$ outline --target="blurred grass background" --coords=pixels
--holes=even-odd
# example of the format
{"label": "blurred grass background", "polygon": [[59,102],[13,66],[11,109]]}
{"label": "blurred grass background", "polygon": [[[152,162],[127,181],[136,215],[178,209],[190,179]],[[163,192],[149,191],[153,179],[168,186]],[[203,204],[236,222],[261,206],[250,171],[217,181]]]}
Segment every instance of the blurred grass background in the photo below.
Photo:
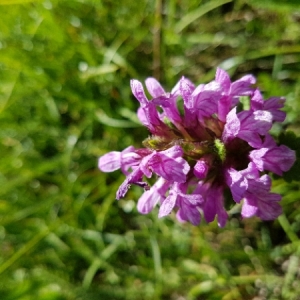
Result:
{"label": "blurred grass background", "polygon": [[[97,160],[100,155],[113,150],[121,150],[130,145],[139,146],[149,133],[138,123],[135,114],[138,104],[131,94],[129,80],[135,78],[142,81],[149,76],[156,76],[169,91],[183,74],[197,84],[213,79],[217,65],[226,69],[234,80],[249,72],[258,77],[258,85],[266,96],[285,96],[288,116],[283,127],[275,127],[274,134],[281,133],[280,140],[288,140],[283,132],[288,129],[299,136],[300,126],[300,5],[298,0],[243,0],[181,1],[177,0],[135,1],[90,0],[60,1],[0,0],[0,273],[0,300],[20,300],[165,299],[179,300],[192,299],[300,299],[300,227],[299,176],[274,180],[274,191],[282,193],[284,214],[275,222],[262,222],[255,218],[243,220],[234,210],[226,227],[221,229],[214,223],[197,227],[176,222],[173,216],[157,220],[157,208],[151,215],[139,215],[134,206],[142,191],[133,186],[125,200],[115,201],[115,192],[125,177],[119,172],[101,174],[97,167]],[[292,146],[300,151],[299,137]]]}

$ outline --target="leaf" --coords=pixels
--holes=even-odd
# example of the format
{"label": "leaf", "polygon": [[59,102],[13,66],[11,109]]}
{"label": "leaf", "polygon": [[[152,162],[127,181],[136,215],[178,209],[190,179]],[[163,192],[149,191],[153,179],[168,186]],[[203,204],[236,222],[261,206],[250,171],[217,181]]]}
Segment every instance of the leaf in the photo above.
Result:
{"label": "leaf", "polygon": [[277,1],[271,0],[263,0],[265,1],[257,0],[247,0],[248,4],[251,5],[261,8],[266,8],[271,10],[275,10],[281,12],[283,11],[281,10],[294,10],[299,8],[299,1],[297,0],[275,0]]}
{"label": "leaf", "polygon": [[131,121],[121,120],[112,118],[108,116],[101,110],[97,110],[97,112],[95,113],[97,120],[101,123],[112,127],[123,128],[129,128],[140,127],[141,125],[142,124],[138,124]]}
{"label": "leaf", "polygon": [[33,2],[39,2],[42,0],[0,0],[0,5],[6,5],[21,4]]}
{"label": "leaf", "polygon": [[204,15],[208,12],[222,5],[233,1],[231,0],[218,0],[216,1],[211,1],[205,4],[185,15],[175,26],[175,33],[179,33],[185,28],[197,19]]}
{"label": "leaf", "polygon": [[96,67],[91,67],[86,70],[88,71],[86,71],[81,74],[81,78],[85,80],[102,75],[103,75],[116,72],[119,68],[117,65],[113,64],[106,64]]}

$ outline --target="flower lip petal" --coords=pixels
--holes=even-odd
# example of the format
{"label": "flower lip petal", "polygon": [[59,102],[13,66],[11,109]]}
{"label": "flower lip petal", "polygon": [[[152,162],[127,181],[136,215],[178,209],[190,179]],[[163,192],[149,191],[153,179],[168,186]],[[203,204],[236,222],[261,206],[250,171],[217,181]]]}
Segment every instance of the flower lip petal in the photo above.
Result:
{"label": "flower lip petal", "polygon": [[165,94],[165,92],[161,85],[160,84],[155,78],[151,77],[150,77],[146,79],[145,82],[147,89],[152,97],[155,98],[156,98]]}
{"label": "flower lip petal", "polygon": [[209,170],[209,166],[207,162],[204,160],[199,160],[194,167],[193,172],[196,177],[200,179],[204,179],[206,176]]}
{"label": "flower lip petal", "polygon": [[254,76],[252,75],[246,75],[231,84],[231,94],[234,95],[248,95],[252,93],[253,92],[253,88],[250,86],[253,84],[255,84],[256,80]]}
{"label": "flower lip petal", "polygon": [[221,83],[222,89],[223,87],[224,92],[229,92],[230,88],[231,82],[230,78],[227,72],[220,68],[217,68],[215,79],[220,85]]}
{"label": "flower lip petal", "polygon": [[170,99],[170,94],[164,94],[166,95],[158,96],[158,97],[153,99],[151,102],[156,105],[159,105],[163,107],[167,107],[171,106]]}
{"label": "flower lip petal", "polygon": [[245,198],[242,210],[242,217],[252,217],[254,214],[263,220],[272,220],[277,218],[282,212],[282,208],[278,203],[281,199],[281,195],[274,193],[270,193],[271,183],[271,178],[265,174],[258,179],[250,180],[249,184],[249,188],[245,194]]}
{"label": "flower lip petal", "polygon": [[130,82],[131,87],[132,91],[133,94],[140,103],[142,107],[146,106],[148,103],[149,102],[144,92],[144,89],[142,84],[140,81],[133,79]]}
{"label": "flower lip petal", "polygon": [[248,199],[245,199],[243,204],[241,213],[244,218],[248,218],[252,217],[256,214],[258,210],[257,206],[253,205],[250,204],[252,203],[249,203]]}
{"label": "flower lip petal", "polygon": [[177,198],[177,194],[173,193],[174,194],[170,193],[170,194],[163,202],[159,210],[159,212],[158,217],[161,218],[169,214],[170,214],[176,203]]}
{"label": "flower lip petal", "polygon": [[143,175],[143,173],[138,167],[134,169],[131,174],[128,175],[124,181],[120,186],[116,194],[116,199],[119,200],[125,196],[129,189],[132,183],[133,184],[144,185],[144,187],[148,184],[144,183],[142,184],[141,180]]}
{"label": "flower lip petal", "polygon": [[239,132],[241,127],[241,123],[236,113],[236,107],[234,107],[228,114],[226,118],[226,122],[222,136],[222,140],[225,142],[235,137],[236,137]]}
{"label": "flower lip petal", "polygon": [[121,165],[121,152],[116,151],[112,151],[100,157],[98,161],[98,165],[99,169],[103,172],[112,172],[118,169],[120,169]]}
{"label": "flower lip petal", "polygon": [[185,182],[186,180],[186,175],[188,172],[190,168],[189,164],[182,158],[180,157],[176,159],[171,158],[161,153],[158,153],[149,160],[148,167],[155,173],[165,179],[172,182]]}
{"label": "flower lip petal", "polygon": [[271,129],[272,125],[272,119],[273,121],[272,115],[270,112],[263,110],[258,110],[254,111],[243,111],[238,113],[237,115],[241,123],[241,131],[249,131],[256,132],[261,135],[266,135],[269,130]]}
{"label": "flower lip petal", "polygon": [[183,99],[185,107],[191,108],[193,105],[191,98],[192,94],[195,89],[195,86],[187,79],[183,77],[182,77],[179,83],[179,87],[181,95]]}
{"label": "flower lip petal", "polygon": [[[181,80],[179,80],[176,84],[171,91],[171,95],[174,96],[180,96],[181,94],[180,86],[181,84]],[[181,78],[184,78],[190,85],[191,89],[195,88],[194,87],[194,84],[190,81],[187,79],[183,77]]]}
{"label": "flower lip petal", "polygon": [[162,178],[159,178],[155,184],[147,191],[145,191],[138,201],[137,208],[140,213],[144,214],[148,214],[153,209],[156,204],[160,202],[161,203],[165,199],[165,195],[170,185],[170,183],[166,181]]}
{"label": "flower lip petal", "polygon": [[286,113],[280,110],[279,109],[283,107],[285,102],[285,98],[283,97],[271,97],[264,102],[264,109],[270,112],[272,112],[271,113],[273,117],[273,121],[279,122],[283,122],[284,121],[286,117]]}
{"label": "flower lip petal", "polygon": [[149,120],[148,120],[144,110],[142,107],[139,107],[137,111],[137,116],[140,121],[144,126],[149,127],[150,125]]}
{"label": "flower lip petal", "polygon": [[256,164],[257,168],[261,171],[267,170],[272,172],[282,177],[282,173],[288,171],[292,166],[296,160],[295,151],[292,150],[284,145],[280,145],[279,147],[275,146],[271,148],[263,148],[256,150],[251,151],[249,158]]}
{"label": "flower lip petal", "polygon": [[181,222],[189,221],[189,222],[195,226],[197,226],[200,224],[201,220],[201,215],[197,207],[189,207],[188,205],[184,205],[184,203],[181,208],[178,211],[176,215],[177,219]]}
{"label": "flower lip petal", "polygon": [[182,148],[178,145],[175,145],[170,148],[166,150],[159,152],[171,158],[172,158],[176,159],[174,158],[182,157],[183,153],[183,152]]}
{"label": "flower lip petal", "polygon": [[262,96],[259,90],[260,89],[256,89],[253,94],[250,100],[251,109],[254,110],[259,110],[263,109],[264,103],[263,97]]}
{"label": "flower lip petal", "polygon": [[256,166],[259,171],[263,171],[264,169],[264,165],[263,158],[264,156],[268,151],[270,149],[266,148],[259,148],[261,149],[253,150],[250,152],[249,157],[253,163],[255,163]]}
{"label": "flower lip petal", "polygon": [[237,203],[239,203],[243,197],[244,194],[248,187],[248,182],[245,176],[242,175],[242,173],[232,168],[231,168],[227,170],[226,175],[226,182],[230,189],[232,194],[233,200]]}
{"label": "flower lip petal", "polygon": [[224,201],[223,190],[221,186],[210,186],[210,187],[207,191],[206,196],[205,194],[206,200],[203,209],[205,220],[208,222],[212,222],[215,218],[216,214],[218,217],[218,224],[220,227],[224,227],[226,223],[228,216],[226,211],[224,207]]}

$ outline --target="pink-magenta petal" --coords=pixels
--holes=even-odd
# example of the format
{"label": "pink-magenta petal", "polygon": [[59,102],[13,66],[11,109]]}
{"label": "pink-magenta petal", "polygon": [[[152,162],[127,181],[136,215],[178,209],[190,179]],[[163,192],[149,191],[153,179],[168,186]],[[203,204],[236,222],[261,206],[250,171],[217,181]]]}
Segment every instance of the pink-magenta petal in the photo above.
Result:
{"label": "pink-magenta petal", "polygon": [[177,198],[177,194],[170,194],[162,203],[162,205],[160,207],[158,217],[161,218],[165,216],[170,214],[174,207],[176,203]]}
{"label": "pink-magenta petal", "polygon": [[145,82],[147,89],[152,97],[155,98],[156,98],[166,93],[160,84],[155,78],[150,77],[148,78],[147,78]]}
{"label": "pink-magenta petal", "polygon": [[121,165],[121,152],[116,151],[112,151],[100,157],[98,161],[98,165],[99,169],[103,172],[112,172],[118,169],[120,169]]}

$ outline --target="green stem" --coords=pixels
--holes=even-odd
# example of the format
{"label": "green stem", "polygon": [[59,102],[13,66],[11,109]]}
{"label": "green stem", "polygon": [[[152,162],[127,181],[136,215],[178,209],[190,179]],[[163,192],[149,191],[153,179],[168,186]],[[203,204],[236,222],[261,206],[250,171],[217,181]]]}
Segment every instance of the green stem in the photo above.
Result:
{"label": "green stem", "polygon": [[283,214],[278,217],[278,220],[281,226],[289,238],[292,242],[296,242],[299,241],[298,236],[294,233],[288,220],[284,214]]}
{"label": "green stem", "polygon": [[1,265],[0,266],[0,274],[1,274],[5,271],[11,266],[19,259],[24,255],[30,251],[32,249],[43,239],[50,233],[50,229],[48,228],[46,228],[38,234],[28,242],[21,248],[16,252],[7,260]]}

